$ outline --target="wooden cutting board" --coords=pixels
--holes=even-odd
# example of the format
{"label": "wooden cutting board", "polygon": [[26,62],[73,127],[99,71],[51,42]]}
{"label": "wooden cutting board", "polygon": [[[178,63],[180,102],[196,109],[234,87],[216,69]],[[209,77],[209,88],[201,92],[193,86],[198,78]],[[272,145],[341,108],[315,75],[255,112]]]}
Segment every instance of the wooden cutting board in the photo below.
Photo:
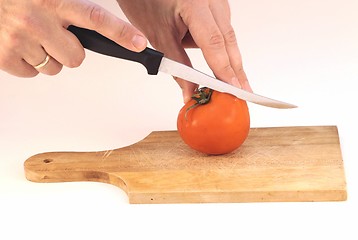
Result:
{"label": "wooden cutting board", "polygon": [[305,127],[252,128],[246,141],[238,150],[232,153],[220,156],[210,156],[196,152],[185,145],[176,131],[163,131],[153,132],[143,140],[133,145],[113,150],[96,152],[56,152],[42,153],[31,157],[25,161],[24,165],[27,180],[38,182],[93,181],[109,183],[118,186],[126,192],[130,203],[199,203],[242,202],[335,201],[345,201],[347,196],[343,162],[340,147],[338,132],[336,126],[311,126]]}

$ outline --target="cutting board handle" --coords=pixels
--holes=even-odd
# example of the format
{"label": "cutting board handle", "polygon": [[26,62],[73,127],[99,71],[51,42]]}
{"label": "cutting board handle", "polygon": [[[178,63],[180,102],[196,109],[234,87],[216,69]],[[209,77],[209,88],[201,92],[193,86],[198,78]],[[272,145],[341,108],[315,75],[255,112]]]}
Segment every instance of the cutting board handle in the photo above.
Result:
{"label": "cutting board handle", "polygon": [[[112,151],[88,152],[51,152],[38,154],[33,156],[26,160],[24,164],[25,170],[25,175],[28,180],[35,182],[61,182],[84,181],[92,181],[108,183],[115,185],[121,188],[122,190],[127,191],[125,182],[117,176],[111,176],[110,168],[107,164],[106,158],[109,158]],[[103,161],[103,165],[101,168],[101,161]],[[115,150],[120,152],[120,149]]]}

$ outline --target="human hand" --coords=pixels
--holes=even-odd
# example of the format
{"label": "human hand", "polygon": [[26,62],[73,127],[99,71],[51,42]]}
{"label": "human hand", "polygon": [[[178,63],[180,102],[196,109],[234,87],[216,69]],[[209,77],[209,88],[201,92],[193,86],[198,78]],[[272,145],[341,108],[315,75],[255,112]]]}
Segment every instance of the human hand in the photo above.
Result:
{"label": "human hand", "polygon": [[[113,40],[124,47],[134,51],[141,51],[147,46],[147,40],[141,32],[128,23],[123,21],[101,7],[87,0],[0,0],[0,69],[1,69],[13,75],[23,77],[32,77],[36,75],[40,72],[45,74],[52,75],[59,73],[63,66],[72,67],[76,67],[81,64],[85,56],[85,52],[78,39],[70,32],[66,29],[69,25],[73,25],[94,30]],[[42,67],[35,69],[34,66],[44,63],[47,54],[50,56],[49,61]]]}
{"label": "human hand", "polygon": [[[243,68],[241,55],[237,43],[235,33],[230,22],[230,8],[227,0],[203,0],[199,1],[187,0],[117,0],[121,8],[126,15],[130,22],[140,30],[145,33],[153,47],[164,53],[167,57],[192,67],[189,57],[185,52],[185,48],[199,47],[202,51],[205,59],[217,78],[246,90],[252,91]],[[182,89],[183,93],[184,103],[189,100],[197,85],[188,82],[181,79],[175,78]]]}

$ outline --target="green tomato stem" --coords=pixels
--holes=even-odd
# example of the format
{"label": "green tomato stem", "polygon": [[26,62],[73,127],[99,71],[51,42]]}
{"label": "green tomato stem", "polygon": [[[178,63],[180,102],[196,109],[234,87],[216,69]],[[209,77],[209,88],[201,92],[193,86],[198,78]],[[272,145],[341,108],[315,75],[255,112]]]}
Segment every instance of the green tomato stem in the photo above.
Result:
{"label": "green tomato stem", "polygon": [[200,105],[204,105],[210,102],[213,91],[212,89],[205,87],[201,87],[203,88],[199,88],[197,93],[193,94],[193,95],[191,98],[196,101],[196,103],[186,109],[185,118],[186,119],[187,119],[187,115],[188,111]]}

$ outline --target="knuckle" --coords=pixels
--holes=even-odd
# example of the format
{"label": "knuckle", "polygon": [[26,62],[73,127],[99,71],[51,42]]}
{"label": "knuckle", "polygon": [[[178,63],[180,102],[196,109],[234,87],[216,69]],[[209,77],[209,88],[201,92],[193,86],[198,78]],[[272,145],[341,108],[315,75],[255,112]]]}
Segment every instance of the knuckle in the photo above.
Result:
{"label": "knuckle", "polygon": [[30,13],[24,13],[19,16],[17,16],[16,22],[13,22],[14,25],[18,32],[29,32],[33,31],[38,28],[38,21],[36,21],[35,16]]}
{"label": "knuckle", "polygon": [[196,5],[199,5],[196,1],[188,0],[184,1],[182,1],[180,5],[177,7],[179,7],[178,12],[179,12],[181,17],[183,18],[184,22],[189,23],[191,22],[193,16],[195,16],[193,13],[195,4]]}
{"label": "knuckle", "polygon": [[227,64],[226,64],[221,67],[221,71],[224,73],[231,71],[232,71],[232,67],[229,63]]}
{"label": "knuckle", "polygon": [[231,64],[229,63],[224,63],[220,65],[217,65],[216,68],[216,72],[217,76],[221,79],[228,79],[228,76],[234,76],[233,70]]}
{"label": "knuckle", "polygon": [[8,32],[6,36],[6,40],[5,41],[8,49],[11,50],[16,51],[21,46],[22,40],[21,34],[18,32]]}
{"label": "knuckle", "polygon": [[216,33],[211,34],[209,41],[209,46],[211,46],[213,48],[221,48],[225,46],[225,41],[223,35],[219,32],[214,32]]}
{"label": "knuckle", "polygon": [[124,39],[127,34],[129,30],[129,28],[127,24],[122,24],[118,30],[118,36],[116,33],[115,37],[116,35],[118,39]]}
{"label": "knuckle", "polygon": [[225,40],[226,43],[232,45],[236,45],[237,43],[235,32],[233,28],[230,28],[223,36]]}
{"label": "knuckle", "polygon": [[100,27],[104,25],[106,17],[106,13],[104,9],[97,5],[92,5],[88,7],[89,17],[90,22],[95,28]]}
{"label": "knuckle", "polygon": [[83,51],[83,54],[79,54],[75,56],[70,57],[64,65],[70,68],[75,68],[80,66],[84,60],[85,56]]}
{"label": "knuckle", "polygon": [[244,69],[242,63],[239,63],[234,66],[238,73],[243,73],[244,71]]}
{"label": "knuckle", "polygon": [[236,74],[241,74],[245,71],[244,70],[243,64],[241,58],[235,58],[231,60],[231,63],[232,67],[234,70]]}
{"label": "knuckle", "polygon": [[118,21],[117,22],[116,27],[112,28],[111,31],[108,32],[107,35],[109,38],[125,47],[131,47],[132,45],[132,39],[136,32],[135,28],[131,25],[130,24],[120,20]]}

